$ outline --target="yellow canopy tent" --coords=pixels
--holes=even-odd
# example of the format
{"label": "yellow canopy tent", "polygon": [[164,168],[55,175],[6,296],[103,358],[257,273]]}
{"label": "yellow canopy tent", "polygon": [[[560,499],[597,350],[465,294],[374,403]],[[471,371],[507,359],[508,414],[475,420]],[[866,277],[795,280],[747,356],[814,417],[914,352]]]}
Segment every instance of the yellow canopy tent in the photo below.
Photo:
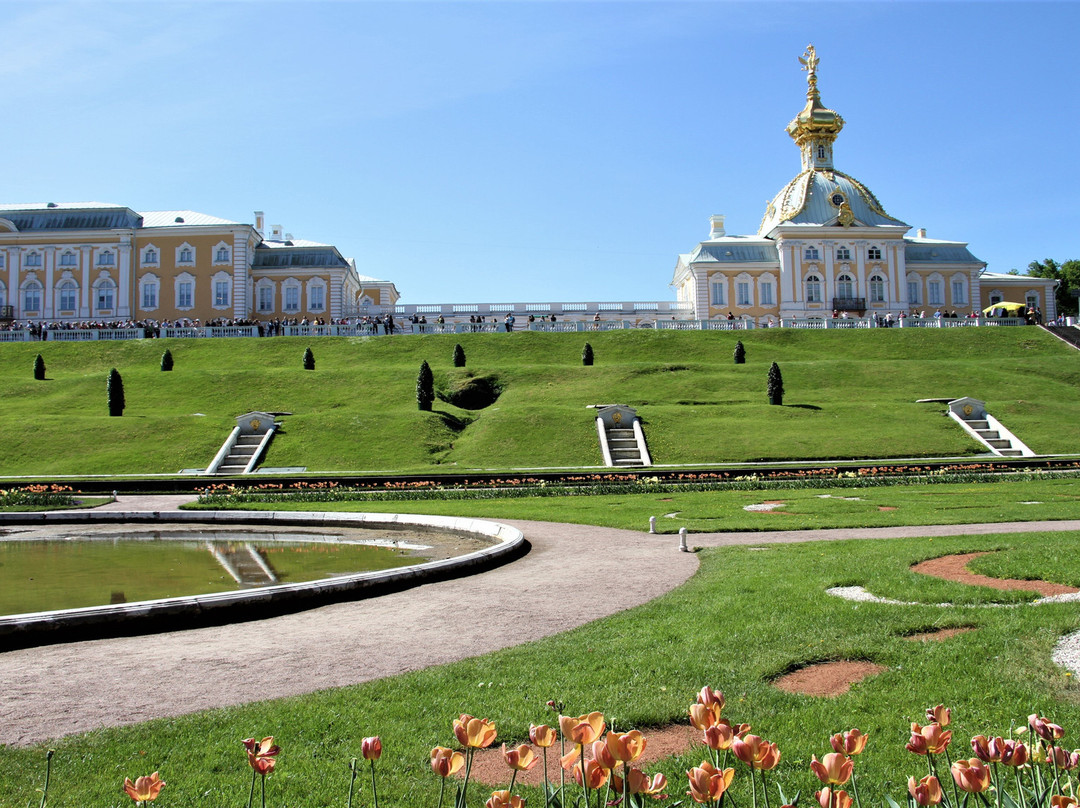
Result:
{"label": "yellow canopy tent", "polygon": [[1004,310],[1014,315],[1027,310],[1026,304],[1003,301],[991,305],[983,309],[983,313],[988,315],[992,314],[995,310]]}

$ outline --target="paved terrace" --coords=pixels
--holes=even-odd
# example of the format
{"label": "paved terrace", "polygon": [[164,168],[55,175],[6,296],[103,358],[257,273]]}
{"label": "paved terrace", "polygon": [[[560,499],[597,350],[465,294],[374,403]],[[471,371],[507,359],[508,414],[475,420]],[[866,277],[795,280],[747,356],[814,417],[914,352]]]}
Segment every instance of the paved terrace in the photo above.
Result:
{"label": "paved terrace", "polygon": [[[533,548],[524,558],[472,577],[438,582],[368,600],[341,603],[262,621],[145,636],[45,646],[0,654],[0,744],[30,744],[73,733],[347,685],[459,660],[551,635],[646,602],[682,584],[697,570],[697,556],[677,551],[678,536],[545,522],[509,521],[523,531]],[[699,546],[755,545],[783,542],[1080,530],[1080,519],[1071,521],[839,530],[692,534],[690,543]],[[129,497],[105,506],[103,510],[173,511],[190,496]],[[580,599],[580,592],[594,588],[595,580],[618,580],[601,598]],[[465,620],[465,614],[489,614],[488,620]]]}

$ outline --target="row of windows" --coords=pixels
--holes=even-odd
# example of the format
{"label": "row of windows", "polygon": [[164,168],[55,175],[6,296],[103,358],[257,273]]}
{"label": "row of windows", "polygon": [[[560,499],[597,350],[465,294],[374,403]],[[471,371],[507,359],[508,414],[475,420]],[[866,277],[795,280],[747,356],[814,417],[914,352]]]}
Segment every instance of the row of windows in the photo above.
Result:
{"label": "row of windows", "polygon": [[[851,261],[851,252],[849,247],[843,246],[836,249],[834,258],[838,261]],[[808,261],[815,261],[820,260],[820,253],[817,247],[807,247],[804,252],[804,259]],[[868,260],[881,260],[882,256],[882,250],[878,247],[869,247],[867,253]]]}
{"label": "row of windows", "polygon": [[[735,306],[754,306],[753,300],[752,281],[736,281],[735,286]],[[774,287],[772,281],[762,281],[758,284],[760,297],[760,306],[771,306],[775,305]],[[714,282],[711,286],[711,305],[716,306],[728,306],[725,284]]]}
{"label": "row of windows", "polygon": [[[187,244],[178,249],[176,256],[177,263],[184,264],[195,264],[195,250]],[[26,268],[41,268],[43,264],[43,254],[39,252],[28,252],[22,258],[22,266]],[[116,253],[108,249],[97,254],[96,265],[102,267],[111,267],[116,265]],[[158,265],[160,261],[160,255],[158,250],[152,247],[148,247],[143,251],[141,261],[142,265]],[[76,252],[69,250],[60,254],[58,264],[62,267],[78,267],[78,258]],[[214,262],[220,264],[229,263],[231,259],[231,252],[228,247],[218,246],[214,253]],[[4,268],[6,259],[4,255],[0,253],[0,268]]]}

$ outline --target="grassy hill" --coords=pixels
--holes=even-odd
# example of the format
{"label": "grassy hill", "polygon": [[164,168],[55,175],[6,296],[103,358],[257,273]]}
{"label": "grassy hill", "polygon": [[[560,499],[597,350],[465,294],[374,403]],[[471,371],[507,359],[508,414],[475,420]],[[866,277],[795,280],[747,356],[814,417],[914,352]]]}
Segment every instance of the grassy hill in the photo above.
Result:
{"label": "grassy hill", "polygon": [[[990,411],[1038,453],[1073,453],[1080,444],[1080,353],[1035,328],[968,328],[814,332],[778,329],[742,333],[639,331],[575,334],[527,333],[400,337],[165,340],[89,343],[0,344],[0,474],[171,473],[208,464],[240,414],[250,410],[291,411],[264,464],[332,471],[418,471],[599,465],[601,461],[589,403],[624,403],[639,408],[655,463],[704,463],[766,459],[915,457],[980,453],[982,449],[942,414],[943,406],[914,403],[919,398],[972,396],[986,401]],[[473,410],[438,399],[431,414],[416,410],[414,387],[420,361],[430,362],[439,393],[483,396],[492,389],[499,394],[488,406]],[[128,406],[122,418],[107,417],[106,378],[112,366],[122,374]],[[783,407],[768,406],[765,391],[767,370],[773,360],[780,364],[787,392]],[[33,380],[33,361],[40,352],[47,365],[47,381]],[[585,340],[595,349],[596,365],[583,368],[579,357]],[[733,365],[732,350],[739,337],[747,349],[746,365]],[[159,356],[167,346],[176,362],[173,372],[159,371]],[[465,347],[467,368],[451,366],[455,342]],[[315,352],[316,371],[301,368],[306,346]]]}

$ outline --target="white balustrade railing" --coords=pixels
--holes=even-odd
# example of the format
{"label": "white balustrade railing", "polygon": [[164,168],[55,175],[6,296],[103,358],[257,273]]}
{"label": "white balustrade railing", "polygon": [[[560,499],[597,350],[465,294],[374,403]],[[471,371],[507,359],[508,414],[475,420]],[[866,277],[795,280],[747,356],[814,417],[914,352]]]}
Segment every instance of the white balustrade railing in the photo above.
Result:
{"label": "white balustrade railing", "polygon": [[124,329],[52,329],[46,331],[46,340],[51,341],[83,341],[143,339],[147,332],[142,328],[126,328]]}
{"label": "white balustrade railing", "polygon": [[0,331],[0,342],[22,342],[31,340],[31,335],[29,330],[25,329],[17,330],[4,330]]}

